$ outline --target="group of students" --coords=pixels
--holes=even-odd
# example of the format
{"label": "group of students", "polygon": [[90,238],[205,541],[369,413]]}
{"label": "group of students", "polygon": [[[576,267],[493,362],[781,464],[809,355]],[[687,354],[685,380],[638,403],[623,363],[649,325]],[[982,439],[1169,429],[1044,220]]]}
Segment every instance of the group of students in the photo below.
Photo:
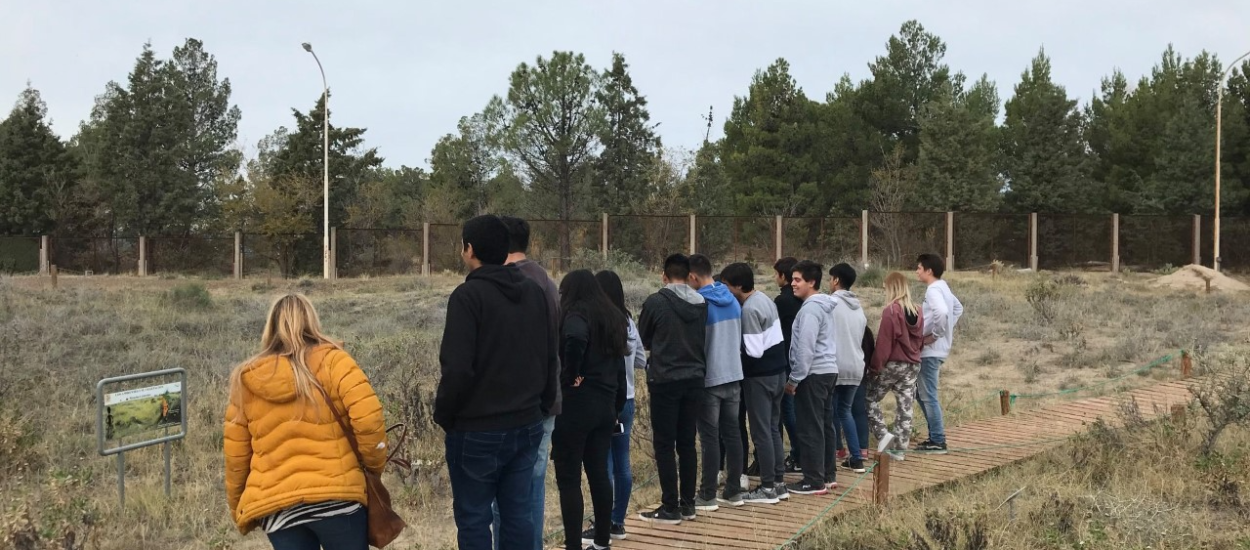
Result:
{"label": "group of students", "polygon": [[[907,278],[897,272],[885,277],[886,305],[875,341],[853,287],[857,272],[845,263],[829,269],[830,293],[821,292],[822,265],[786,257],[774,265],[780,294],[774,301],[756,289],[753,268],[738,262],[715,274],[707,256],[674,254],[664,260],[661,289],[646,299],[636,320],[626,305],[621,279],[613,272],[572,271],[556,285],[541,266],[526,257],[530,228],[523,219],[486,215],[467,220],[462,229],[462,258],[470,273],[448,300],[433,418],[443,430],[459,549],[542,549],[547,461],[554,463],[566,549],[601,549],[626,536],[624,524],[632,486],[629,451],[634,414],[635,370],[645,371],[655,459],[662,495],[660,507],[639,513],[641,520],[675,525],[723,505],[774,504],[794,494],[820,495],[835,487],[839,438],[846,440],[845,468],[863,473],[869,429],[878,440],[878,452],[907,452],[913,396],[919,395],[930,436],[914,450],[945,453],[937,377],[963,307],[941,279],[944,268],[939,256],[921,255],[916,274],[928,287],[922,309],[912,303]],[[313,306],[301,295],[278,299],[268,316],[260,353],[233,369],[225,425],[226,489],[231,512],[241,532],[263,528],[276,550],[366,549],[365,482],[361,467],[380,473],[388,452],[381,405],[364,374],[338,343],[322,333]],[[893,433],[886,428],[879,402],[893,391],[899,404]],[[360,449],[360,461],[347,445],[335,419],[346,417]],[[593,523],[583,531],[583,470],[591,496]],[[787,488],[785,473],[802,472],[802,482]],[[701,477],[695,447],[696,433],[704,456]],[[749,487],[748,469],[759,475],[759,486]],[[783,428],[790,436],[792,452],[784,453]],[[333,415],[319,414],[318,404],[333,407]]]}

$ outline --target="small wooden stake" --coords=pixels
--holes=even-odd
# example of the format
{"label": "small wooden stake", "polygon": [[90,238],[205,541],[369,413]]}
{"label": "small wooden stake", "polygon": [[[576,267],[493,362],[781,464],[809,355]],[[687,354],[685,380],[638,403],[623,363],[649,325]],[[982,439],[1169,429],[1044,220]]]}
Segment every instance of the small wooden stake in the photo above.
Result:
{"label": "small wooden stake", "polygon": [[1171,415],[1174,424],[1182,424],[1185,420],[1187,408],[1184,404],[1174,404],[1171,408]]}
{"label": "small wooden stake", "polygon": [[877,456],[878,462],[873,471],[874,495],[874,503],[879,506],[885,506],[889,498],[889,482],[891,457],[889,453],[879,453]]}
{"label": "small wooden stake", "polygon": [[1000,390],[999,396],[1000,398],[1001,415],[1006,415],[1010,414],[1011,410],[1011,403],[1010,394],[1009,390]]}
{"label": "small wooden stake", "polygon": [[1192,377],[1193,371],[1192,358],[1188,351],[1182,351],[1182,378],[1187,379]]}
{"label": "small wooden stake", "polygon": [[51,264],[49,270],[52,286],[53,290],[54,289],[58,288],[57,276],[58,272],[57,266],[55,264]]}

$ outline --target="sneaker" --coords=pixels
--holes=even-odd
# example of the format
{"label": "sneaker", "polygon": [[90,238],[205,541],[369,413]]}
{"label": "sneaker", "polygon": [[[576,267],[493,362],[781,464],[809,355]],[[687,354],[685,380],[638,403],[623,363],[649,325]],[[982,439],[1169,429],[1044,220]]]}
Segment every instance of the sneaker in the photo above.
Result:
{"label": "sneaker", "polygon": [[745,491],[739,491],[733,494],[725,494],[721,497],[717,499],[720,502],[728,505],[734,507],[742,506],[744,504],[744,500],[746,493]]}
{"label": "sneaker", "polygon": [[610,538],[613,540],[623,540],[627,538],[624,524],[619,524],[613,523],[610,529]]}
{"label": "sneaker", "polygon": [[651,511],[639,512],[639,518],[643,521],[661,524],[672,525],[680,525],[683,519],[682,515],[675,511],[668,511],[661,507]]}
{"label": "sneaker", "polygon": [[758,461],[753,460],[750,465],[746,468],[745,473],[748,476],[760,476],[760,470]]}
{"label": "sneaker", "polygon": [[744,500],[746,503],[757,504],[775,504],[779,502],[778,494],[775,488],[768,488],[761,486],[751,491],[745,495]]}
{"label": "sneaker", "polygon": [[802,483],[789,489],[790,492],[801,495],[828,495],[828,487],[823,484]]}
{"label": "sneaker", "polygon": [[850,453],[845,449],[838,449],[836,452],[836,458],[839,460],[844,460],[848,458]]}
{"label": "sneaker", "polygon": [[697,517],[696,506],[691,504],[688,504],[680,506],[680,515],[683,520],[695,520]]}
{"label": "sneaker", "polygon": [[865,473],[866,469],[864,466],[863,460],[848,459],[842,463],[842,467],[846,469],[850,470],[855,473]]}
{"label": "sneaker", "polygon": [[784,461],[784,467],[786,473],[802,473],[802,468],[798,461],[793,458],[788,456]]}
{"label": "sneaker", "polygon": [[882,453],[887,451],[891,449],[891,444],[895,441],[895,436],[891,433],[887,433],[884,437],[879,440],[877,448],[877,453]]}
{"label": "sneaker", "polygon": [[599,546],[593,543],[594,542],[588,543],[583,542],[587,546],[584,546],[583,550],[609,550],[609,546]]}
{"label": "sneaker", "polygon": [[930,440],[926,440],[918,445],[916,448],[917,451],[933,454],[947,454],[947,445],[944,443],[936,443]]}
{"label": "sneaker", "polygon": [[[617,524],[613,523],[610,530],[610,538],[614,540],[624,540],[626,537],[625,529],[623,524]],[[595,533],[594,523],[592,519],[589,527],[582,532],[582,544],[593,544]]]}
{"label": "sneaker", "polygon": [[[709,499],[705,499],[702,497],[696,497],[694,508],[694,510],[708,512],[715,511],[720,509],[716,498]],[[683,518],[687,520],[692,518]]]}
{"label": "sneaker", "polygon": [[833,490],[839,487],[838,483],[834,480],[830,480],[825,482],[826,489]]}
{"label": "sneaker", "polygon": [[785,483],[778,482],[775,485],[774,489],[779,500],[789,500],[789,492],[787,487]]}
{"label": "sneaker", "polygon": [[900,462],[905,461],[905,453],[900,450],[891,450],[886,452],[890,457],[892,461],[896,461]]}

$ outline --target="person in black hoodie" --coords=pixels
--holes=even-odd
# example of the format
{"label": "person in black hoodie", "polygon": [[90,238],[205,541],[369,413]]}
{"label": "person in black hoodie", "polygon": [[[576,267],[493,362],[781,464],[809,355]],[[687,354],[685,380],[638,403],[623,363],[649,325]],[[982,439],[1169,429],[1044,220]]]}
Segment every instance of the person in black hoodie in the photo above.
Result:
{"label": "person in black hoodie", "polygon": [[655,458],[662,492],[661,507],[640,513],[640,518],[645,521],[674,525],[696,517],[694,502],[699,473],[695,448],[696,422],[700,408],[707,365],[705,346],[708,311],[705,298],[686,284],[690,271],[689,259],[680,253],[666,257],[662,279],[666,286],[646,300],[641,311],[638,326],[642,343],[649,353],[647,376]]}
{"label": "person in black hoodie", "polygon": [[[565,535],[565,550],[581,550],[583,542],[590,549],[606,549],[609,545],[613,499],[612,483],[607,469],[613,431],[626,400],[626,374],[623,359],[629,353],[626,322],[589,270],[577,270],[566,275],[560,285],[561,307],[564,316],[561,331],[562,388],[564,395],[564,412],[557,417],[552,439],[555,468]],[[584,466],[591,495],[595,521],[593,540],[583,540],[581,530],[584,504],[581,486],[581,473]]]}
{"label": "person in black hoodie", "polygon": [[[793,257],[783,257],[774,264],[775,280],[780,290],[774,301],[777,308],[781,325],[787,362],[786,375],[790,372],[788,362],[792,328],[803,301],[795,296],[791,285],[793,268],[799,261]],[[781,426],[791,440],[791,451],[783,463],[787,472],[797,472],[801,470],[799,461],[800,447],[797,443],[797,416],[793,396],[783,392],[781,412]]]}
{"label": "person in black hoodie", "polygon": [[532,550],[535,529],[530,500],[536,454],[543,435],[543,421],[555,404],[558,376],[557,339],[548,322],[548,309],[542,289],[514,266],[503,266],[508,251],[509,231],[499,217],[478,216],[464,223],[462,258],[470,271],[465,282],[450,295],[440,353],[441,374],[434,403],[434,421],[445,430],[446,459],[452,488],[454,516],[458,531],[458,547],[465,550],[491,550],[492,501],[496,501],[501,519],[500,550]]}

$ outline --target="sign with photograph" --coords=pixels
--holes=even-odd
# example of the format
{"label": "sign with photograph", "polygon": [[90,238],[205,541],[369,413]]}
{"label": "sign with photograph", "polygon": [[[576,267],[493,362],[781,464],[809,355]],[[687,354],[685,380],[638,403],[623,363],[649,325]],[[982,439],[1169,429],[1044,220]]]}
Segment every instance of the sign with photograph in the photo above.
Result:
{"label": "sign with photograph", "polygon": [[128,390],[114,393],[106,394],[104,398],[106,439],[119,439],[149,431],[159,430],[164,428],[181,427],[182,421],[182,382],[175,382],[162,385]]}

